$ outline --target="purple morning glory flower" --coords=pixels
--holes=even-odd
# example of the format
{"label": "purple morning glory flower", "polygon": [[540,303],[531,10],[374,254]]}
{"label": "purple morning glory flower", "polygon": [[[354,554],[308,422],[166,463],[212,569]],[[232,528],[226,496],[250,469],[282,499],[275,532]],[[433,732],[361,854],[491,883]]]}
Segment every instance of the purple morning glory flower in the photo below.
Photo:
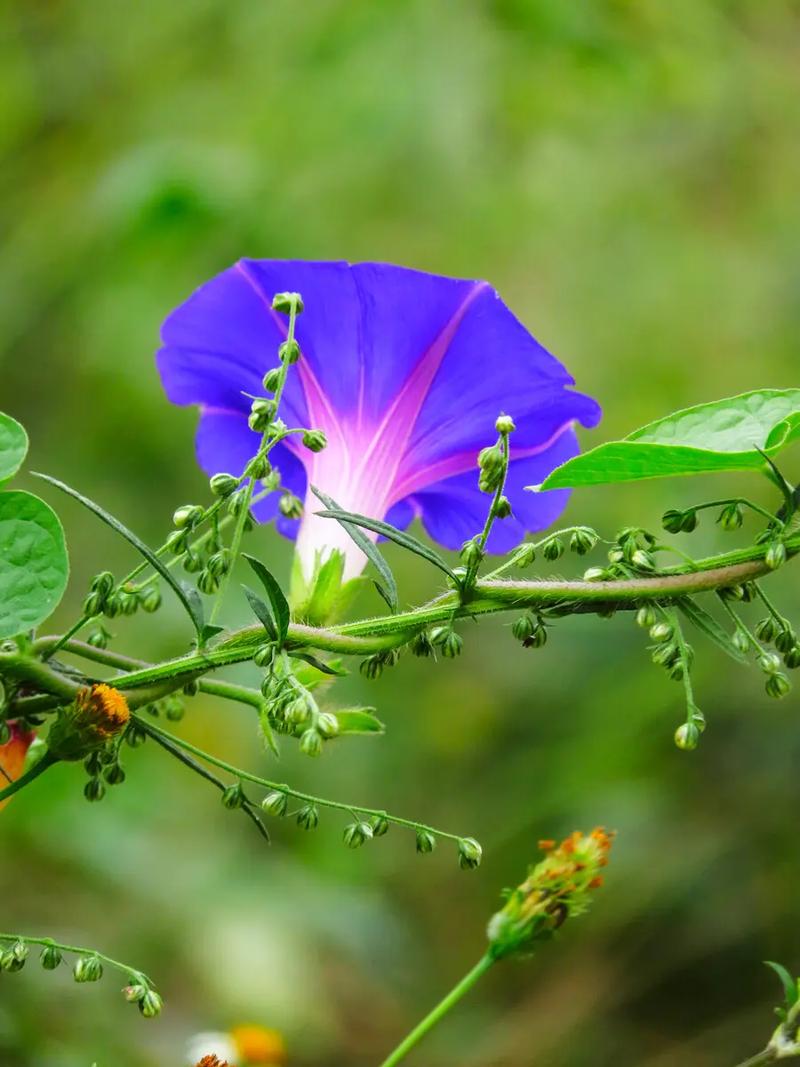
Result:
{"label": "purple morning glory flower", "polygon": [[[201,467],[210,474],[224,470],[239,475],[261,439],[248,428],[249,394],[261,395],[263,373],[278,364],[277,349],[286,334],[286,318],[271,310],[272,294],[287,290],[301,292],[306,309],[296,323],[302,359],[290,370],[280,412],[288,425],[324,430],[329,446],[312,454],[292,435],[271,453],[285,486],[306,502],[303,520],[276,519],[281,532],[296,539],[305,578],[311,578],[317,552],[338,548],[346,553],[345,579],[359,573],[364,560],[338,523],[313,515],[321,507],[307,487],[317,485],[345,509],[382,519],[404,529],[417,515],[432,539],[453,550],[483,527],[490,499],[478,491],[477,453],[496,439],[495,418],[503,411],[515,419],[507,493],[514,516],[495,524],[488,547],[492,552],[508,552],[530,532],[550,526],[565,507],[567,492],[527,493],[523,487],[541,482],[553,468],[579,452],[573,425],[594,426],[601,415],[596,401],[569,388],[574,382],[565,369],[519,322],[487,282],[443,277],[386,264],[243,259],[202,286],[165,320],[157,363],[170,401],[202,408],[196,448]],[[254,509],[262,522],[277,516],[275,494]]]}

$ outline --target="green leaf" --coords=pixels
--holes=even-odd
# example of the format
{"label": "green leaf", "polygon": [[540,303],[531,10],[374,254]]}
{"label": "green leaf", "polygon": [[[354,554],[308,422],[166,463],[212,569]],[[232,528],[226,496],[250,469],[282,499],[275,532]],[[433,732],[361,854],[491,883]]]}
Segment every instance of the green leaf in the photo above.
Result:
{"label": "green leaf", "polygon": [[63,530],[58,517],[49,505],[32,494],[20,491],[0,493],[0,638],[14,637],[37,626],[49,616],[61,600],[67,584],[69,565]]}
{"label": "green leaf", "polygon": [[323,674],[336,677],[342,677],[347,676],[348,671],[342,668],[338,662],[327,663],[319,659],[310,653],[298,651],[294,651],[290,653],[292,659],[299,659],[310,665]]}
{"label": "green leaf", "polygon": [[729,656],[739,662],[746,662],[747,658],[734,644],[728,632],[700,605],[695,601],[689,598],[682,598],[677,603],[678,608],[694,625],[702,631]]}
{"label": "green leaf", "polygon": [[11,417],[0,412],[0,485],[9,480],[19,469],[27,453],[28,447],[28,439],[27,434],[23,426]]}
{"label": "green leaf", "polygon": [[368,734],[374,735],[385,733],[385,726],[375,715],[375,709],[368,707],[339,710],[335,712],[336,717],[339,724],[339,735]]}
{"label": "green leaf", "polygon": [[552,489],[732,470],[763,470],[765,461],[762,452],[771,457],[800,436],[800,389],[759,390],[722,400],[685,409],[640,428],[620,441],[607,443],[574,458],[554,470],[538,489]]}
{"label": "green leaf", "polygon": [[292,652],[293,664],[293,673],[300,684],[305,688],[312,691],[330,684],[332,676],[346,676],[348,672],[339,657],[326,661],[327,672],[321,671],[318,666],[310,661],[315,657],[302,656],[297,652]]}
{"label": "green leaf", "polygon": [[437,553],[411,535],[394,527],[388,523],[339,509],[328,509],[315,513],[322,517],[331,518],[371,530],[381,535],[423,558],[441,570],[454,581],[458,580],[452,569],[447,564]]}
{"label": "green leaf", "polygon": [[253,611],[257,618],[262,624],[271,641],[277,641],[278,637],[278,632],[271,611],[264,601],[252,590],[248,586],[244,585],[242,587]]}
{"label": "green leaf", "polygon": [[261,561],[243,552],[243,557],[249,564],[264,587],[269,599],[276,624],[278,640],[282,644],[286,641],[290,619],[290,610],[287,600],[275,578]]}
{"label": "green leaf", "polygon": [[59,480],[44,474],[36,474],[41,478],[79,502],[132,545],[173,590],[192,621],[201,644],[203,643],[204,618],[200,599],[194,590],[189,591],[170,571],[158,556],[135,534],[121,522],[89,498]]}
{"label": "green leaf", "polygon": [[776,974],[780,980],[784,989],[786,1004],[790,1008],[796,1003],[800,995],[797,982],[786,968],[779,964],[773,961],[764,961],[765,965],[772,969]]}
{"label": "green leaf", "polygon": [[[340,524],[356,545],[373,565],[382,579],[382,583],[375,581],[377,590],[389,607],[392,613],[396,613],[399,603],[397,585],[391,569],[373,541],[364,535],[358,527],[352,523],[339,519]],[[311,490],[329,511],[342,511],[338,504],[330,497],[312,485]]]}

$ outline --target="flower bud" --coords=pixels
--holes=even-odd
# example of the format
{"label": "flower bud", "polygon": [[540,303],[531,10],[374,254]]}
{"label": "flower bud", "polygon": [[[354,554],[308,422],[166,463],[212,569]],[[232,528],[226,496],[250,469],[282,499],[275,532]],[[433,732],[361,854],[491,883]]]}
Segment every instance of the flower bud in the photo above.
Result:
{"label": "flower bud", "polygon": [[790,628],[783,628],[777,635],[775,639],[775,647],[781,653],[786,653],[797,645],[797,637],[794,631]]}
{"label": "flower bud", "polygon": [[546,540],[541,548],[545,559],[551,562],[558,560],[564,554],[564,545],[560,538],[556,537],[551,537]]}
{"label": "flower bud", "polygon": [[188,573],[197,573],[203,571],[203,560],[199,554],[189,547],[182,558],[182,565],[184,570]]}
{"label": "flower bud", "polygon": [[44,946],[40,955],[40,962],[42,967],[46,970],[53,970],[57,968],[62,961],[62,954],[59,948],[53,944],[49,944]]}
{"label": "flower bud", "polygon": [[85,599],[82,608],[83,615],[92,618],[102,613],[107,599],[96,590],[89,593]]}
{"label": "flower bud", "polygon": [[387,818],[381,814],[370,818],[369,824],[372,830],[372,834],[374,838],[385,836],[389,829],[389,823]]}
{"label": "flower bud", "polygon": [[434,836],[429,831],[419,828],[416,832],[416,853],[425,854],[432,852],[436,846],[436,841]]}
{"label": "flower bud", "polygon": [[306,804],[297,814],[296,821],[298,826],[306,830],[314,830],[318,826],[319,820],[319,815],[316,806],[312,804]]}
{"label": "flower bud", "polygon": [[676,509],[668,509],[662,516],[662,527],[668,532],[675,534],[681,531],[684,513]]}
{"label": "flower bud", "polygon": [[302,517],[303,513],[303,506],[301,501],[295,495],[290,492],[284,492],[280,498],[278,506],[281,514],[285,517],[291,519],[298,519]]}
{"label": "flower bud", "polygon": [[483,552],[480,547],[475,538],[464,541],[460,551],[460,559],[464,566],[468,568],[477,567],[483,557]]}
{"label": "flower bud", "polygon": [[323,431],[319,430],[306,430],[302,437],[303,445],[313,453],[317,453],[323,450],[327,445],[327,438]]}
{"label": "flower bud", "polygon": [[262,478],[262,487],[269,492],[274,492],[279,488],[281,483],[280,478],[280,472],[278,468],[274,467]]}
{"label": "flower bud", "polygon": [[482,857],[482,848],[478,841],[473,838],[461,838],[458,842],[458,860],[460,868],[465,870],[477,868],[480,865]]}
{"label": "flower bud", "polygon": [[583,575],[583,580],[587,582],[595,582],[607,580],[610,576],[607,570],[601,567],[591,567],[586,570]]}
{"label": "flower bud", "polygon": [[671,667],[676,659],[679,655],[679,650],[676,644],[672,641],[667,641],[656,646],[651,655],[652,661],[657,665],[667,667]]}
{"label": "flower bud", "polygon": [[772,541],[768,546],[765,557],[765,564],[771,570],[777,570],[786,560],[787,556],[786,547],[782,541]]}
{"label": "flower bud", "polygon": [[277,292],[273,297],[272,304],[272,308],[277,311],[289,314],[293,309],[296,315],[302,313],[304,307],[302,297],[298,292]]}
{"label": "flower bud", "polygon": [[756,583],[752,581],[743,583],[742,587],[742,601],[745,603],[749,603],[755,600],[758,594],[758,588]]}
{"label": "flower bud", "polygon": [[536,547],[534,543],[530,542],[526,542],[518,548],[514,554],[513,559],[514,565],[523,568],[531,565],[536,560]]}
{"label": "flower bud", "polygon": [[263,387],[266,392],[275,393],[279,385],[281,373],[281,369],[279,366],[268,371],[263,378]]}
{"label": "flower bud", "polygon": [[101,962],[97,955],[86,955],[78,958],[75,963],[73,969],[73,975],[76,982],[81,983],[94,982],[100,980],[103,975],[103,967]]}
{"label": "flower bud", "polygon": [[101,649],[107,648],[109,636],[108,632],[101,626],[90,633],[87,638],[87,643],[93,647]]}
{"label": "flower bud", "polygon": [[726,531],[734,531],[742,527],[744,517],[742,507],[739,502],[732,502],[724,507],[720,513],[717,520],[722,529]]}
{"label": "flower bud", "polygon": [[368,822],[362,821],[358,821],[348,825],[344,830],[343,839],[348,848],[354,849],[359,847],[373,838],[373,831],[372,827]]}
{"label": "flower bud", "polygon": [[636,549],[631,556],[631,563],[636,567],[641,570],[651,571],[655,570],[655,562],[651,554],[642,549]]}
{"label": "flower bud", "polygon": [[0,955],[0,969],[9,973],[17,973],[24,967],[29,951],[27,945],[22,941],[17,941],[13,946],[3,951]]}
{"label": "flower bud", "polygon": [[505,495],[501,495],[494,506],[494,513],[495,517],[502,520],[503,519],[512,516],[512,510],[510,501]]}
{"label": "flower bud", "polygon": [[241,783],[235,783],[225,788],[221,797],[221,804],[228,810],[236,810],[242,807],[245,801],[245,798]]}
{"label": "flower bud", "polygon": [[757,657],[757,663],[760,669],[766,674],[772,674],[776,672],[780,669],[781,663],[780,657],[776,654],[771,652],[764,652]]}
{"label": "flower bud", "polygon": [[287,706],[285,710],[284,716],[286,720],[294,725],[298,726],[308,721],[311,711],[308,698],[304,694],[300,694],[291,701]]}
{"label": "flower bud", "polygon": [[675,732],[674,739],[676,746],[682,750],[689,751],[696,749],[698,745],[700,736],[700,730],[694,722],[685,722],[679,726]]}
{"label": "flower bud", "polygon": [[108,784],[113,786],[124,783],[126,778],[126,774],[122,766],[117,761],[105,769],[103,773],[103,777]]}
{"label": "flower bud", "polygon": [[432,656],[434,653],[434,648],[426,631],[419,631],[412,639],[409,645],[412,654],[418,657],[425,658]]}
{"label": "flower bud", "polygon": [[84,787],[83,793],[86,800],[90,802],[97,802],[103,799],[106,793],[106,788],[102,781],[98,778],[92,778],[87,781]]}
{"label": "flower bud", "polygon": [[148,986],[139,981],[132,981],[129,985],[123,988],[122,993],[128,1003],[138,1003],[144,997],[148,990]]}
{"label": "flower bud", "polygon": [[290,365],[295,364],[300,359],[300,349],[297,340],[287,340],[280,345],[278,351],[279,357],[283,363]]}
{"label": "flower bud", "polygon": [[797,669],[800,665],[800,645],[795,645],[794,647],[786,652],[784,656],[784,663],[787,668],[792,669]]}
{"label": "flower bud", "polygon": [[197,587],[199,591],[207,595],[212,595],[218,591],[220,586],[219,578],[212,574],[208,569],[204,569],[199,575],[197,581]]}
{"label": "flower bud", "polygon": [[130,587],[123,587],[118,591],[117,595],[120,612],[124,615],[130,616],[136,613],[139,605],[139,599],[137,593],[133,591]]}
{"label": "flower bud", "polygon": [[144,744],[147,739],[147,734],[137,723],[131,722],[126,729],[124,737],[126,743],[132,748],[137,748]]}
{"label": "flower bud", "polygon": [[502,482],[505,468],[505,461],[502,451],[496,444],[481,450],[478,456],[478,465],[480,470],[479,485],[480,491],[493,494]]}
{"label": "flower bud", "polygon": [[205,513],[203,508],[198,505],[185,505],[177,508],[173,515],[173,524],[178,530],[191,529],[195,527],[203,518]]}
{"label": "flower bud", "polygon": [[524,640],[523,644],[525,648],[541,648],[547,643],[548,635],[547,630],[540,618],[536,623],[533,631],[529,637]]}
{"label": "flower bud", "polygon": [[219,578],[224,576],[230,571],[232,563],[232,552],[227,548],[223,548],[209,556],[206,566],[206,571],[215,578]]}
{"label": "flower bud", "polygon": [[176,530],[169,535],[165,543],[166,550],[175,555],[179,555],[183,553],[187,547],[188,541],[186,532],[181,530]]}
{"label": "flower bud", "polygon": [[143,995],[138,1001],[139,1010],[143,1017],[148,1019],[157,1017],[161,1013],[163,1005],[162,997],[155,991],[148,988]]}
{"label": "flower bud", "polygon": [[665,621],[658,621],[650,628],[649,635],[652,640],[659,643],[670,640],[673,636],[674,632],[673,626],[669,623]]}
{"label": "flower bud", "polygon": [[[185,712],[184,704],[176,695],[169,695],[162,703],[166,717],[170,722],[177,722],[183,719]],[[184,685],[184,692],[186,688]]]}
{"label": "flower bud", "polygon": [[275,414],[276,407],[274,401],[266,398],[258,398],[252,402],[248,422],[250,429],[256,432],[263,432],[267,430]]}
{"label": "flower bud", "polygon": [[267,814],[278,817],[282,817],[286,814],[288,807],[288,797],[284,792],[277,790],[273,790],[261,801],[261,807]]}
{"label": "flower bud", "polygon": [[653,606],[648,604],[639,608],[636,615],[636,621],[637,625],[644,629],[649,629],[657,623],[658,619],[657,612]]}
{"label": "flower bud", "polygon": [[512,633],[515,638],[522,642],[531,637],[536,627],[536,621],[530,613],[526,613],[515,620],[512,625]]}
{"label": "flower bud", "polygon": [[335,714],[328,712],[323,712],[318,716],[316,726],[323,738],[327,740],[338,736],[340,729],[338,720]]}
{"label": "flower bud", "polygon": [[258,667],[263,668],[267,667],[272,663],[274,656],[274,646],[270,644],[262,644],[256,651],[253,656],[253,661]]}
{"label": "flower bud", "polygon": [[497,433],[505,436],[513,432],[516,428],[514,421],[510,416],[502,414],[497,418],[495,425]]}
{"label": "flower bud", "polygon": [[162,601],[161,593],[157,587],[152,586],[139,593],[139,602],[144,611],[149,614],[155,613],[160,608]]}
{"label": "flower bud", "polygon": [[777,622],[771,616],[767,616],[759,621],[755,627],[755,633],[758,639],[766,643],[772,643],[778,635],[779,629]]}
{"label": "flower bud", "polygon": [[787,695],[791,688],[791,684],[785,674],[777,671],[769,675],[765,683],[765,687],[767,694],[774,698],[779,699]]}
{"label": "flower bud", "polygon": [[735,584],[718,590],[718,594],[724,599],[730,600],[741,601],[744,599],[744,591],[742,585]]}
{"label": "flower bud", "polygon": [[312,757],[317,757],[321,754],[322,746],[322,738],[319,732],[313,728],[309,728],[301,735],[299,748],[305,755]]}
{"label": "flower bud", "polygon": [[572,532],[570,539],[569,546],[572,551],[581,556],[585,555],[595,547],[599,539],[598,534],[593,529],[586,527],[580,527]]}
{"label": "flower bud", "polygon": [[99,573],[92,579],[91,586],[92,591],[98,592],[102,598],[107,597],[113,590],[115,586],[115,580],[113,574],[107,570]]}
{"label": "flower bud", "polygon": [[212,495],[221,499],[225,499],[239,487],[239,479],[230,473],[220,472],[210,477],[209,486]]}
{"label": "flower bud", "polygon": [[698,521],[697,514],[694,510],[688,510],[683,514],[680,528],[681,532],[691,533],[696,529]]}
{"label": "flower bud", "polygon": [[737,650],[743,654],[746,654],[750,649],[751,642],[749,637],[746,632],[738,628],[732,636],[732,643]]}

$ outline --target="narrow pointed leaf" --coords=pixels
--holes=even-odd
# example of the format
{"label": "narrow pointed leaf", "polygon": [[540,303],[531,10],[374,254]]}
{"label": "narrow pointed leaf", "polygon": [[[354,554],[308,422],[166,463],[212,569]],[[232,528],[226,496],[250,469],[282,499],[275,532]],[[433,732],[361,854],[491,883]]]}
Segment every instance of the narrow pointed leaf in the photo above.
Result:
{"label": "narrow pointed leaf", "polygon": [[[391,569],[374,542],[363,534],[356,524],[338,519],[343,528],[376,569],[382,581],[374,583],[378,592],[388,605],[392,614],[397,611],[399,602],[396,582]],[[331,497],[312,485],[311,490],[329,511],[343,511]]]}
{"label": "narrow pointed leaf", "polygon": [[28,439],[27,434],[23,426],[11,417],[0,412],[0,485],[10,479],[17,471],[23,462],[28,450]]}
{"label": "narrow pointed leaf", "polygon": [[348,672],[335,663],[327,663],[319,659],[310,653],[297,651],[292,651],[291,658],[301,660],[310,665],[323,674],[336,677],[342,677],[347,676]]}
{"label": "narrow pointed leaf", "polygon": [[335,519],[341,522],[349,523],[376,532],[406,549],[425,559],[438,568],[456,582],[457,578],[453,571],[439,555],[410,534],[400,530],[385,522],[339,509],[328,509],[315,513],[322,517]]}
{"label": "narrow pointed leaf", "polygon": [[775,390],[759,390],[682,410],[640,428],[622,440],[605,444],[572,459],[554,470],[539,488],[551,489],[731,470],[764,470],[765,457],[772,458],[784,447],[800,437],[800,389]]}
{"label": "narrow pointed leaf", "polygon": [[158,556],[135,534],[130,529],[95,502],[59,480],[44,474],[36,474],[40,477],[80,503],[131,544],[172,589],[186,610],[193,623],[199,638],[202,644],[204,622],[200,600],[189,596],[184,586],[170,571]]}
{"label": "narrow pointed leaf", "polygon": [[278,637],[278,632],[273,617],[269,608],[265,602],[252,590],[248,586],[244,585],[242,587],[249,603],[256,617],[262,624],[271,641],[277,641]]}
{"label": "narrow pointed leaf", "polygon": [[747,661],[747,657],[735,646],[729,633],[700,605],[695,601],[689,598],[682,598],[677,605],[682,613],[713,642],[732,658],[739,662],[743,663]]}
{"label": "narrow pointed leaf", "polygon": [[774,971],[780,980],[784,989],[786,1004],[790,1009],[796,1003],[800,995],[797,982],[786,968],[780,964],[773,961],[764,961],[765,965]]}
{"label": "narrow pointed leaf", "polygon": [[243,552],[243,557],[248,563],[264,587],[271,605],[277,629],[278,637],[281,644],[286,640],[290,618],[290,611],[288,603],[284,594],[275,578],[261,561]]}

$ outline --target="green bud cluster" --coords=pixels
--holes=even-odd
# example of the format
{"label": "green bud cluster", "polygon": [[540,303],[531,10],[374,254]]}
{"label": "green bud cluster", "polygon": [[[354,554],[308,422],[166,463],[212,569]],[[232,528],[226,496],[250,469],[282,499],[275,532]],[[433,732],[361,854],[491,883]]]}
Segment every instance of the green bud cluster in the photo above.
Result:
{"label": "green bud cluster", "polygon": [[447,658],[455,658],[460,655],[463,649],[463,640],[459,634],[455,631],[451,625],[442,625],[432,629],[429,634],[430,640],[434,648],[439,649],[442,655]]}
{"label": "green bud cluster", "polygon": [[285,491],[281,496],[278,505],[281,515],[289,519],[298,519],[302,517],[303,513],[303,505],[299,498],[289,491]]}
{"label": "green bud cluster", "polygon": [[399,659],[399,651],[396,649],[389,649],[371,655],[362,660],[359,666],[360,673],[365,677],[372,680],[376,679],[381,676],[385,669],[395,666]]}
{"label": "green bud cluster", "polygon": [[744,516],[744,512],[741,503],[737,501],[733,501],[724,507],[718,516],[717,521],[721,528],[726,531],[736,531],[742,527]]}
{"label": "green bud cluster", "polygon": [[481,492],[490,494],[495,492],[502,484],[505,468],[505,460],[503,452],[499,445],[495,444],[482,449],[478,456],[478,466],[480,471],[479,480],[479,488]]}
{"label": "green bud cluster", "polygon": [[697,512],[693,509],[682,511],[674,509],[670,509],[665,511],[662,517],[662,527],[667,531],[674,534],[681,532],[693,532],[697,526]]}

